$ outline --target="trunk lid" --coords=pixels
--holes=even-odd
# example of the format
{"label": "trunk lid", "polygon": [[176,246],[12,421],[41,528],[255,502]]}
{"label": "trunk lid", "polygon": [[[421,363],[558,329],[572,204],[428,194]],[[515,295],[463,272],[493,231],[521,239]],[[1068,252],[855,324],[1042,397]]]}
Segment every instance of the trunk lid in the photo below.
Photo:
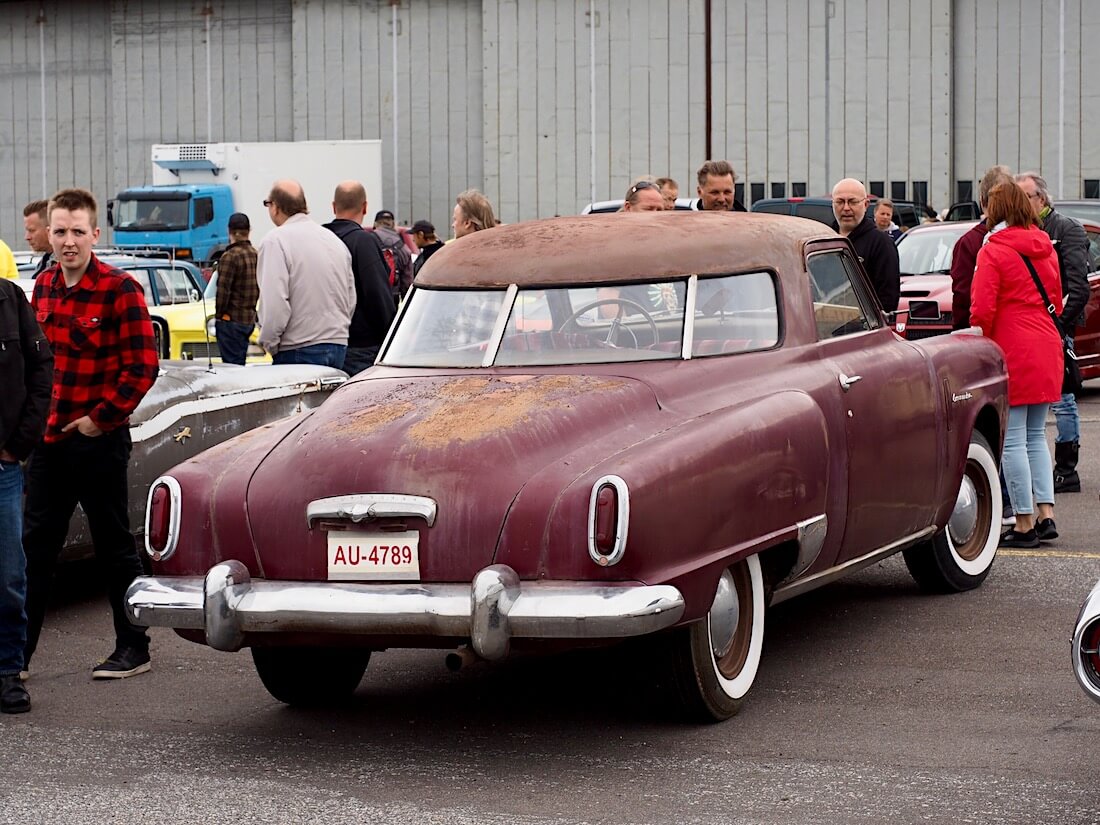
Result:
{"label": "trunk lid", "polygon": [[[384,535],[399,532],[415,535],[419,546],[419,580],[466,582],[492,561],[506,513],[520,490],[541,468],[626,423],[658,412],[654,392],[642,382],[623,377],[561,374],[511,375],[467,374],[411,378],[378,377],[354,382],[333,395],[301,428],[272,451],[255,472],[248,493],[249,518],[261,571],[271,579],[318,580],[329,578],[329,536],[345,536],[348,529]],[[372,518],[357,522],[336,516],[307,523],[307,507],[316,500],[365,494],[427,497],[437,504],[433,525],[417,516]],[[531,524],[531,529],[539,536],[545,525]]]}

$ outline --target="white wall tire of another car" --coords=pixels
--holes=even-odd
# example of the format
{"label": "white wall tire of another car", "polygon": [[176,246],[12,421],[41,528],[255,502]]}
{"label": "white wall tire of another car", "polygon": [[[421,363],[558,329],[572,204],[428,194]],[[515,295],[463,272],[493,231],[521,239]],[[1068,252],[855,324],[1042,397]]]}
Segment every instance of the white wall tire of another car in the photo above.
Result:
{"label": "white wall tire of another car", "polygon": [[969,442],[965,467],[954,509],[945,528],[928,540],[906,549],[903,554],[908,569],[920,587],[929,592],[962,592],[979,586],[988,575],[995,559],[999,542],[1002,505],[998,466],[993,451],[988,442],[980,433],[973,432]]}
{"label": "white wall tire of another car", "polygon": [[722,721],[736,714],[755,680],[763,650],[765,610],[764,581],[759,557],[754,555],[735,564],[723,572],[719,580],[711,610],[704,619],[674,631],[669,638],[673,681],[680,703],[690,716],[703,721]]}

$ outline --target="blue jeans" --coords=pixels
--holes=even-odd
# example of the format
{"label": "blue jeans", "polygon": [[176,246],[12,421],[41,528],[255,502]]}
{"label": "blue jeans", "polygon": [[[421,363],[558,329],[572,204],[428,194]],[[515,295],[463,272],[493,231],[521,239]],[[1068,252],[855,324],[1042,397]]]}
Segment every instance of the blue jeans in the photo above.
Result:
{"label": "blue jeans", "polygon": [[245,365],[250,336],[255,325],[217,319],[215,323],[215,332],[220,356],[223,363],[227,363],[241,365]]}
{"label": "blue jeans", "polygon": [[1073,393],[1062,394],[1060,401],[1051,404],[1051,410],[1054,414],[1056,423],[1057,431],[1055,438],[1056,443],[1079,442],[1080,422],[1078,407]]}
{"label": "blue jeans", "polygon": [[[1072,393],[1064,393],[1059,401],[1051,405],[1051,409],[1055,416],[1057,432],[1055,439],[1056,443],[1079,442],[1080,421],[1079,413],[1075,397]],[[1067,338],[1067,347],[1071,352],[1074,347],[1072,338]]]}
{"label": "blue jeans", "polygon": [[1020,515],[1029,515],[1035,512],[1035,503],[1054,504],[1054,498],[1052,461],[1045,434],[1045,423],[1049,405],[1044,404],[1010,406],[1002,462],[1003,473],[1008,486],[1013,513]]}
{"label": "blue jeans", "polygon": [[347,347],[344,345],[321,343],[289,350],[281,350],[273,356],[273,363],[277,365],[286,364],[312,364],[342,368]]}
{"label": "blue jeans", "polygon": [[0,676],[16,674],[23,669],[23,652],[26,641],[27,621],[25,609],[26,587],[26,562],[22,542],[23,472],[19,463],[0,462]]}

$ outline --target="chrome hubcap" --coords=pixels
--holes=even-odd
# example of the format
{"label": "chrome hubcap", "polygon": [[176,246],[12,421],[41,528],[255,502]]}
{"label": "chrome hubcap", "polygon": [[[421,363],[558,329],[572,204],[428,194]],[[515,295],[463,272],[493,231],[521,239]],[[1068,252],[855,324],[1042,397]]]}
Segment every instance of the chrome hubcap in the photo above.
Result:
{"label": "chrome hubcap", "polygon": [[973,536],[976,530],[979,512],[979,501],[976,488],[972,480],[968,475],[964,475],[954,508],[948,523],[948,531],[950,539],[955,546],[965,545]]}
{"label": "chrome hubcap", "polygon": [[719,660],[730,651],[737,631],[740,611],[740,602],[731,572],[727,569],[721,574],[713,603],[709,613],[710,634],[713,656]]}

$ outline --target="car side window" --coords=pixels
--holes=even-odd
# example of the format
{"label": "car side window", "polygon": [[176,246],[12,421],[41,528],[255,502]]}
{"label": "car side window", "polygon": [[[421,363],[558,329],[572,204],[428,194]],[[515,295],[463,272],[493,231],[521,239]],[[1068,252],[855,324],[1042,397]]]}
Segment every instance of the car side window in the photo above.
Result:
{"label": "car side window", "polygon": [[819,341],[866,331],[879,327],[881,323],[876,317],[869,313],[861,300],[855,266],[849,255],[839,249],[815,254],[808,259],[808,266],[815,319]]}
{"label": "car side window", "polygon": [[157,269],[158,283],[166,285],[163,302],[169,304],[184,304],[193,302],[198,300],[198,291],[185,271],[180,268]]}
{"label": "car side window", "polygon": [[1100,233],[1086,231],[1088,242],[1088,271],[1091,273],[1100,269]]}
{"label": "car side window", "polygon": [[772,274],[767,272],[752,272],[713,277],[700,277],[698,281],[693,326],[692,356],[696,357],[765,349],[777,345],[779,337],[778,305],[775,284]]}
{"label": "car side window", "polygon": [[809,203],[801,203],[796,210],[796,214],[801,217],[815,220],[829,226],[835,225],[835,216],[831,206]]}
{"label": "car side window", "polygon": [[147,305],[155,305],[156,301],[152,288],[150,280],[150,274],[147,270],[140,269],[126,271],[142,288]]}

